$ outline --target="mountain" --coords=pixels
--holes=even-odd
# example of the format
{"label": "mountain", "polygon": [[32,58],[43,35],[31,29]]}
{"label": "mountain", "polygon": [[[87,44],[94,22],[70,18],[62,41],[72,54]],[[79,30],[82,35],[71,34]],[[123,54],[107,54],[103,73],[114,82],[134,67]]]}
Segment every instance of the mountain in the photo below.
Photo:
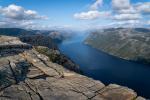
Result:
{"label": "mountain", "polygon": [[28,30],[17,28],[0,28],[0,35],[4,35],[13,36],[17,36],[29,34],[34,34],[35,32]]}
{"label": "mountain", "polygon": [[70,30],[66,30],[62,29],[64,30],[60,29],[62,30],[58,29],[44,30],[31,30],[16,28],[0,28],[0,35],[6,35],[11,36],[22,37],[20,38],[26,37],[24,38],[31,36],[33,37],[34,36],[36,37],[37,35],[46,36],[44,37],[49,37],[56,43],[61,43],[63,41],[71,38],[75,36],[74,35],[75,31]]}
{"label": "mountain", "polygon": [[56,49],[57,48],[57,44],[56,41],[53,40],[50,36],[46,36],[41,34],[37,34],[33,35],[24,35],[19,37],[21,41],[32,45],[35,46],[45,46],[52,49]]}
{"label": "mountain", "polygon": [[85,43],[91,46],[107,53],[111,55],[119,57],[125,59],[129,60],[138,61],[146,63],[150,63],[150,31],[149,29],[141,28],[109,28],[111,29],[98,30],[91,32],[89,36],[86,38]]}
{"label": "mountain", "polygon": [[[138,98],[137,93],[130,89],[129,88],[114,84],[111,84],[107,86],[105,86],[102,82],[98,81],[92,79],[74,72],[67,68],[71,65],[72,61],[68,61],[70,60],[66,58],[64,60],[66,64],[61,63],[57,64],[50,58],[54,56],[55,56],[56,51],[53,51],[46,47],[33,46],[29,44],[21,42],[19,38],[15,37],[5,36],[0,36],[0,91],[1,91],[0,95],[0,99],[3,100],[89,100],[87,99],[94,100],[134,100],[132,99],[139,100],[145,100],[145,99],[139,96]],[[62,55],[58,52],[57,50],[57,55]],[[55,59],[55,60],[59,61],[59,58]],[[66,67],[66,66],[68,62],[68,67]],[[47,51],[45,52],[42,51]]]}

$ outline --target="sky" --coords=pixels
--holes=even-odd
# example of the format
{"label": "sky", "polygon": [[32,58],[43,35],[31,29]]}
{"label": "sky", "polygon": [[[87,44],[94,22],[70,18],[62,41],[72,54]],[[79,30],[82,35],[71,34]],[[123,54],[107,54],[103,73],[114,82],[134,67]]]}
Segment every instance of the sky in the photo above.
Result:
{"label": "sky", "polygon": [[43,29],[60,28],[64,28],[85,29],[103,28],[116,27],[146,27],[150,28],[150,0],[0,0],[0,27],[4,28],[6,27],[11,28],[13,27],[31,29]]}

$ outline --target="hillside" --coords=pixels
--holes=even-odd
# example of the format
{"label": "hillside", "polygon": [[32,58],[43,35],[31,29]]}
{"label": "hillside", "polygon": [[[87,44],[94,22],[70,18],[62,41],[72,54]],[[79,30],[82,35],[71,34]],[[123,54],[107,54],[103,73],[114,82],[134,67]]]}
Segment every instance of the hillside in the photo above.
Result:
{"label": "hillside", "polygon": [[0,28],[0,35],[2,35],[13,36],[18,37],[24,40],[23,38],[27,39],[28,38],[36,38],[38,36],[49,38],[51,38],[51,40],[52,40],[56,43],[61,43],[63,41],[74,37],[74,34],[75,32],[71,30],[67,30],[63,29],[63,30],[58,29],[42,30],[31,30],[16,28]]}
{"label": "hillside", "polygon": [[23,29],[17,28],[0,28],[0,35],[4,35],[13,36],[18,36],[30,34],[31,35],[35,33],[35,32]]}
{"label": "hillside", "polygon": [[90,34],[85,41],[85,43],[92,46],[93,47],[110,54],[114,56],[116,56],[125,59],[129,60],[140,61],[146,63],[150,63],[150,31],[149,29],[139,28],[132,29],[128,28],[111,28],[113,29],[109,29],[99,30],[95,31]]}
{"label": "hillside", "polygon": [[0,94],[0,99],[3,100],[88,100],[123,100],[134,100],[132,99],[141,100],[145,100],[145,99],[141,97],[137,97],[137,93],[130,89],[115,84],[111,84],[107,86],[100,82],[79,74],[78,74],[67,69],[61,65],[52,62],[50,58],[38,52],[35,48],[28,44],[24,43],[19,40],[19,38],[4,36],[0,36],[0,89],[1,93]]}

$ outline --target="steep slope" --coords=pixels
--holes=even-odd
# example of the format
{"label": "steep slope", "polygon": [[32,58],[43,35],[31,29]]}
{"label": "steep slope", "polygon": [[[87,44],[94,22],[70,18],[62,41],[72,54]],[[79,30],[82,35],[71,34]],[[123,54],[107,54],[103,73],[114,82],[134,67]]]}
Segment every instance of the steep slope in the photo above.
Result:
{"label": "steep slope", "polygon": [[13,36],[17,36],[29,34],[31,35],[35,33],[34,31],[24,30],[26,29],[14,28],[0,28],[0,35],[4,35]]}
{"label": "steep slope", "polygon": [[107,29],[99,31],[96,31],[89,35],[89,36],[85,41],[85,43],[90,45],[98,49],[110,54],[124,59],[138,61],[146,62],[150,63],[150,30],[141,28],[132,29],[126,28],[127,29],[122,28],[118,28],[116,29]]}
{"label": "steep slope", "polygon": [[[12,37],[0,36],[0,48],[1,46],[0,55],[0,99],[3,100],[90,100],[131,100],[135,99],[140,100],[145,100],[145,99],[141,97],[137,97],[137,95],[133,90],[115,84],[111,84],[107,86],[106,86],[102,83],[100,81],[96,81],[92,79],[82,75],[80,75],[67,69],[62,66],[57,64],[50,61],[48,57],[41,54],[29,45],[25,43],[22,43],[18,38]],[[4,44],[6,46],[3,48]]]}
{"label": "steep slope", "polygon": [[53,62],[63,66],[68,69],[76,72],[81,74],[82,72],[79,67],[78,65],[77,65],[67,57],[58,50],[50,49],[47,47],[41,46],[37,46],[35,47],[36,51],[37,51],[42,54],[48,56],[46,57],[50,57],[48,58]]}
{"label": "steep slope", "polygon": [[53,39],[51,37],[43,35],[37,34],[35,35],[31,35],[21,36],[19,37],[21,41],[32,45],[35,46],[45,46],[49,48],[56,49],[57,49],[57,46],[55,42],[53,42]]}
{"label": "steep slope", "polygon": [[62,29],[58,29],[44,30],[31,30],[16,28],[0,28],[0,35],[14,36],[19,37],[22,39],[25,38],[29,37],[32,38],[36,37],[37,35],[40,36],[44,36],[48,38],[50,38],[56,43],[61,43],[63,41],[71,38],[75,36],[74,35],[75,31]]}

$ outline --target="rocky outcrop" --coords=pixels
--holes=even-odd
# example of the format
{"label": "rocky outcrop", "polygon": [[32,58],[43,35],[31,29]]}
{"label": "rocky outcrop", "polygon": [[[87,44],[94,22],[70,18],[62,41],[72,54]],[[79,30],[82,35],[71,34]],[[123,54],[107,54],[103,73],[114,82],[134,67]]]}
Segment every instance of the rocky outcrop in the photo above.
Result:
{"label": "rocky outcrop", "polygon": [[[67,69],[62,66],[57,64],[50,61],[48,57],[38,52],[33,48],[28,49],[16,48],[18,49],[14,49],[14,51],[19,49],[23,51],[21,52],[16,51],[15,55],[14,53],[13,55],[8,53],[8,54],[4,53],[0,58],[0,99],[3,100],[133,100],[135,99],[140,100],[145,99],[141,97],[137,97],[137,93],[130,89],[129,88],[120,86],[115,84],[111,84],[107,86],[105,86],[102,82],[94,80],[85,76],[78,74]],[[5,51],[6,47],[2,49],[1,54]],[[0,38],[1,43],[2,44],[3,43]],[[5,38],[4,37],[0,37],[1,38]],[[19,43],[22,44],[22,42]]]}
{"label": "rocky outcrop", "polygon": [[79,66],[77,65],[67,57],[61,53],[60,52],[59,50],[49,49],[48,47],[40,46],[36,46],[35,48],[38,52],[47,56],[48,58],[49,56],[49,59],[53,62],[63,66],[68,69],[76,72],[81,74],[82,72],[79,68]]}
{"label": "rocky outcrop", "polygon": [[31,45],[24,43],[19,40],[19,38],[7,36],[0,36],[0,57],[3,56],[11,55],[15,55],[24,51],[25,50],[31,49],[33,47]]}

